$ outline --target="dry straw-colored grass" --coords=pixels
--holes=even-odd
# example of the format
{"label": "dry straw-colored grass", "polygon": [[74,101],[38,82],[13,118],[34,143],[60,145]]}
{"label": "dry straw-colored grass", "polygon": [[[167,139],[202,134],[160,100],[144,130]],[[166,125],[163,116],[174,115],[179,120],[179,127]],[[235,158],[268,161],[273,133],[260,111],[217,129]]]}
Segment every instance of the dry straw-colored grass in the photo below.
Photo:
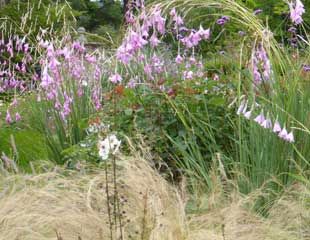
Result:
{"label": "dry straw-colored grass", "polygon": [[274,204],[270,209],[269,216],[265,218],[251,210],[255,201],[262,193],[258,191],[243,197],[238,194],[232,194],[230,198],[215,207],[208,210],[200,215],[193,216],[189,224],[190,234],[190,239],[221,240],[221,239],[230,240],[303,240],[310,239],[310,200],[309,189],[304,186],[294,186],[285,193]]}
{"label": "dry straw-colored grass", "polygon": [[[179,194],[177,188],[170,185],[153,169],[143,157],[137,155],[133,157],[118,157],[118,186],[122,204],[124,231],[124,239],[181,240],[222,240],[249,239],[253,240],[270,239],[279,240],[310,239],[309,227],[310,223],[309,189],[299,186],[295,186],[282,197],[271,211],[270,217],[265,219],[248,210],[247,206],[251,205],[255,194],[242,197],[238,194],[232,194],[228,197],[218,193],[209,206],[207,211],[197,214],[185,215],[185,194]],[[105,172],[100,168],[84,171],[70,171],[59,168],[42,174],[24,175],[2,175],[0,182],[0,240],[40,240],[57,239],[68,240],[103,240],[110,239],[105,188]]]}
{"label": "dry straw-colored grass", "polygon": [[[38,175],[13,175],[4,177],[0,180],[1,186],[0,205],[0,239],[12,240],[19,239],[39,240],[56,239],[56,233],[64,240],[77,239],[102,240],[109,239],[110,235],[108,220],[105,181],[105,172],[102,168],[78,172],[56,168],[54,171]],[[130,158],[121,156],[118,160],[119,165],[118,180],[119,197],[121,198],[121,212],[125,211],[123,220],[125,224],[124,231],[124,239],[183,239],[186,234],[184,207],[175,190],[139,156]],[[111,197],[113,192],[113,185],[109,183]],[[112,178],[111,173],[108,178]]]}

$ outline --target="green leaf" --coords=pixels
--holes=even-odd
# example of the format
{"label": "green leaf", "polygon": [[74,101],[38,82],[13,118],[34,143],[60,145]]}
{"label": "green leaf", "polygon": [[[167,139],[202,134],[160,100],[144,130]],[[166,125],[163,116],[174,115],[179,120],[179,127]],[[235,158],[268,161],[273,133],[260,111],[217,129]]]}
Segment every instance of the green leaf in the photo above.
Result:
{"label": "green leaf", "polygon": [[124,109],[126,110],[124,111],[126,116],[132,116],[133,112],[134,111],[130,108],[126,108],[128,109]]}
{"label": "green leaf", "polygon": [[222,97],[214,97],[210,99],[208,103],[215,106],[223,106],[225,102],[225,99]]}

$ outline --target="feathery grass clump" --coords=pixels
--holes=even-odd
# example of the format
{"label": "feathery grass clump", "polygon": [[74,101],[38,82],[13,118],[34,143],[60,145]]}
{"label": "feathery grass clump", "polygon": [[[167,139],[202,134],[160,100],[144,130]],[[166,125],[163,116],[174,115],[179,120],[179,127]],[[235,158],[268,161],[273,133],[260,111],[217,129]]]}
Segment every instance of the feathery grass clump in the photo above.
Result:
{"label": "feathery grass clump", "polygon": [[[5,177],[1,176],[1,184],[0,239],[27,239],[36,240],[55,239],[57,235],[59,239],[93,239],[110,239],[109,218],[107,210],[105,171],[99,168],[77,172],[65,170],[60,168],[56,168],[52,171],[36,175],[17,175]],[[119,159],[118,195],[120,199],[124,239],[185,239],[185,227],[184,206],[175,190],[141,158],[137,157]],[[111,191],[110,198],[112,198],[112,182],[108,182]]]}
{"label": "feathery grass clump", "polygon": [[[185,207],[187,196],[184,190],[181,195],[178,190],[166,182],[157,171],[151,168],[145,158],[135,154],[135,157],[119,157],[118,162],[119,173],[117,181],[121,207],[123,239],[182,240],[231,239],[288,239],[309,239],[310,234],[308,228],[310,219],[309,192],[309,186],[303,185],[295,186],[282,196],[270,211],[270,218],[263,218],[251,211],[251,207],[261,193],[257,191],[247,196],[242,196],[236,193],[228,193],[220,192],[206,197],[209,206],[205,210],[186,215]],[[57,167],[52,170],[41,174],[25,175],[2,175],[0,182],[1,195],[0,200],[0,239],[28,239],[35,240],[60,239],[64,240],[77,239],[89,239],[96,240],[111,239],[109,225],[109,218],[107,207],[105,172],[102,168],[81,167],[78,171],[70,171]],[[218,189],[223,189],[220,182]]]}

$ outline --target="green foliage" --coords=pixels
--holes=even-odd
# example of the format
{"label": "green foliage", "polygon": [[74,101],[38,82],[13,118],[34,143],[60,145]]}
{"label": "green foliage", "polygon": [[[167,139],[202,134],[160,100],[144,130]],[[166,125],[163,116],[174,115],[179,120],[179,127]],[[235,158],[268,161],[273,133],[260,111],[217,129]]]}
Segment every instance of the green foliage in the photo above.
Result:
{"label": "green foliage", "polygon": [[97,142],[98,140],[98,135],[96,134],[90,134],[83,140],[82,140],[77,144],[67,148],[61,152],[61,156],[63,160],[69,168],[77,168],[79,164],[84,163],[98,163],[99,161]]}
{"label": "green foliage", "polygon": [[[188,26],[193,27],[202,24],[204,28],[211,27],[213,36],[200,49],[204,54],[205,60],[202,77],[185,80],[181,79],[184,72],[192,67],[184,65],[173,66],[175,60],[167,61],[176,72],[174,76],[169,69],[152,79],[147,77],[144,68],[158,52],[162,59],[174,59],[166,49],[161,49],[157,52],[150,49],[145,49],[145,58],[139,62],[122,65],[114,62],[114,55],[99,66],[105,71],[100,80],[86,82],[82,87],[86,94],[81,97],[77,93],[78,84],[74,76],[67,76],[67,69],[62,69],[61,73],[65,80],[61,84],[60,97],[63,92],[74,93],[69,116],[64,120],[59,110],[55,109],[54,103],[43,99],[40,103],[31,98],[25,108],[30,111],[26,122],[30,125],[19,132],[12,126],[1,130],[5,140],[0,147],[9,155],[15,157],[8,140],[12,133],[15,137],[19,153],[18,159],[20,164],[24,165],[30,161],[29,156],[35,159],[44,158],[48,155],[50,159],[74,168],[82,161],[99,162],[97,142],[105,133],[93,135],[86,133],[91,120],[98,117],[103,124],[111,125],[111,130],[134,139],[143,139],[153,152],[160,156],[157,165],[172,168],[176,176],[180,172],[188,177],[190,186],[193,191],[198,188],[207,191],[214,187],[210,172],[215,167],[219,168],[224,181],[236,178],[240,192],[247,193],[263,186],[275,192],[295,180],[299,171],[307,172],[310,168],[309,160],[310,156],[310,127],[308,111],[310,107],[310,96],[308,76],[300,71],[301,65],[310,59],[302,57],[298,51],[281,49],[277,41],[271,36],[267,39],[265,30],[268,26],[275,31],[276,36],[284,37],[283,33],[290,24],[287,18],[287,4],[277,1],[231,1],[227,0],[215,1],[187,1],[175,0],[175,6],[188,10],[185,20],[190,22]],[[120,2],[104,1],[102,6],[86,1],[71,1],[72,7],[78,11],[78,25],[86,27],[90,31],[103,35],[109,32],[112,38],[116,38],[122,19]],[[251,58],[253,46],[260,42],[266,47],[273,71],[273,81],[257,89],[253,85],[253,78],[251,70]],[[274,122],[277,118],[282,125],[294,131],[296,142],[292,144],[284,141],[270,130],[261,128],[253,119],[262,109]],[[247,120],[235,113],[242,96],[249,100],[249,105],[260,104],[253,112],[252,120]],[[88,84],[100,82],[100,94],[104,95],[103,110],[97,114],[91,101],[93,89]],[[122,75],[123,81],[117,85],[110,84],[108,76],[117,71]],[[223,27],[219,26],[214,23],[218,17],[227,14],[233,20]],[[139,78],[138,86],[133,90],[125,84],[134,77]],[[22,147],[29,147],[29,137],[35,142],[41,142],[26,154]],[[88,65],[84,70],[89,79],[95,70]],[[264,12],[257,17],[253,15],[253,9],[262,8]],[[236,37],[239,30],[245,30],[248,34],[244,37]],[[266,198],[258,201],[259,206],[264,205]],[[220,49],[227,51],[219,54]],[[219,74],[219,81],[214,77]],[[59,99],[62,105],[64,99]],[[293,54],[294,62],[290,59]],[[46,146],[48,151],[43,150]]]}
{"label": "green foliage", "polygon": [[[9,157],[15,160],[21,168],[26,170],[30,168],[29,163],[40,160],[47,160],[48,158],[44,137],[38,132],[33,130],[27,129],[20,129],[19,127],[11,126],[6,127],[2,127],[0,130],[0,151],[4,153]],[[16,147],[17,151],[16,153],[14,149]]]}
{"label": "green foliage", "polygon": [[4,32],[8,34],[17,34],[23,36],[27,34],[30,38],[34,41],[40,29],[53,29],[54,33],[61,33],[65,24],[73,23],[74,19],[74,13],[66,2],[55,2],[51,0],[35,0],[31,1],[19,0],[12,0],[0,10],[0,17],[7,20],[3,22],[1,27]]}
{"label": "green foliage", "polygon": [[35,99],[30,104],[30,113],[32,121],[31,127],[45,136],[46,144],[48,150],[49,158],[58,163],[64,163],[62,152],[66,149],[71,147],[79,143],[83,140],[86,134],[84,126],[90,116],[91,112],[90,108],[91,108],[89,101],[87,97],[81,98],[76,98],[73,105],[72,103],[72,110],[67,122],[63,120],[59,111],[55,110],[52,103],[44,101],[37,103]]}
{"label": "green foliage", "polygon": [[93,2],[88,1],[90,0],[71,0],[71,4],[72,8],[80,12],[78,19],[78,26],[84,27],[90,32],[96,31],[103,26],[108,25],[113,26],[114,29],[118,29],[122,22],[122,9],[120,1],[113,1],[105,0],[99,3]]}

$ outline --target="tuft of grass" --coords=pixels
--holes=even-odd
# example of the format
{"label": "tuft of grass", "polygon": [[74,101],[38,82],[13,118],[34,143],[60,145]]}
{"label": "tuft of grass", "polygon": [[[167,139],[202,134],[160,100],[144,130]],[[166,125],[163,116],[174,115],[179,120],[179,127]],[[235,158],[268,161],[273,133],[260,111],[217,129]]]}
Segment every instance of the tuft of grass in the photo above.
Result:
{"label": "tuft of grass", "polygon": [[[3,195],[0,199],[2,206],[0,212],[1,226],[0,239],[15,239],[19,238],[37,240],[56,239],[56,231],[64,240],[71,239],[110,239],[110,233],[108,224],[107,201],[105,191],[105,174],[102,168],[81,169],[80,172],[64,170],[56,166],[52,171],[35,175],[18,175],[6,177],[2,176],[0,182],[0,188]],[[134,157],[121,157],[117,160],[120,173],[117,181],[119,193],[123,223],[124,239],[185,239],[186,234],[184,208],[183,204],[175,190],[138,155]],[[111,190],[110,196],[112,196],[112,182],[108,182]]]}
{"label": "tuft of grass", "polygon": [[[256,199],[261,196],[262,192],[258,190],[246,196],[240,195],[237,191],[225,192],[217,191],[201,197],[207,199],[202,201],[208,202],[208,206],[203,210],[186,214],[185,209],[188,197],[184,187],[175,187],[166,182],[148,163],[149,156],[145,151],[140,154],[136,151],[132,157],[118,156],[117,165],[119,172],[117,180],[123,222],[123,233],[124,239],[158,240],[194,240],[217,239],[251,239],[258,240],[262,239],[279,240],[309,239],[308,224],[310,220],[309,194],[310,194],[309,182],[305,180],[303,184],[295,184],[283,194],[271,210],[269,218],[264,218],[256,214],[251,210]],[[66,170],[60,167],[50,167],[49,171],[28,175],[1,175],[0,182],[0,208],[0,239],[16,239],[20,238],[32,240],[62,239],[66,240],[75,239],[91,239],[96,240],[111,239],[108,224],[107,202],[105,191],[105,173],[101,167],[87,166],[79,166],[79,171]],[[214,174],[214,180],[220,189],[226,189],[220,179]]]}

